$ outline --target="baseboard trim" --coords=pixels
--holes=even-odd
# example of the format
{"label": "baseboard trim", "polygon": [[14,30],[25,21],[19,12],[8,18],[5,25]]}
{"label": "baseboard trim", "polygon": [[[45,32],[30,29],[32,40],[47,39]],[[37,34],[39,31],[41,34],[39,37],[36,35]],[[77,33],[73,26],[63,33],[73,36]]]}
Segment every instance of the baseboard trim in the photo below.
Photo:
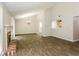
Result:
{"label": "baseboard trim", "polygon": [[75,40],[72,41],[75,42],[79,41],[79,39],[77,39]]}
{"label": "baseboard trim", "polygon": [[51,35],[40,35],[44,37],[49,37]]}
{"label": "baseboard trim", "polygon": [[[55,38],[61,39],[66,41],[73,42],[73,40],[68,40],[63,38],[57,37]],[[53,37],[54,37],[54,36],[53,35]]]}
{"label": "baseboard trim", "polygon": [[38,33],[28,33],[24,34],[15,34],[15,36],[22,35],[36,35]]}
{"label": "baseboard trim", "polygon": [[[58,37],[49,35],[40,35],[43,37],[54,37],[60,39],[71,42],[75,42],[79,41],[79,39],[75,40],[69,40]],[[38,35],[38,33],[30,33],[26,34],[15,34],[15,36],[22,35]]]}
{"label": "baseboard trim", "polygon": [[44,37],[52,37],[63,40],[71,42],[76,42],[74,41],[65,39],[54,36],[41,36]]}

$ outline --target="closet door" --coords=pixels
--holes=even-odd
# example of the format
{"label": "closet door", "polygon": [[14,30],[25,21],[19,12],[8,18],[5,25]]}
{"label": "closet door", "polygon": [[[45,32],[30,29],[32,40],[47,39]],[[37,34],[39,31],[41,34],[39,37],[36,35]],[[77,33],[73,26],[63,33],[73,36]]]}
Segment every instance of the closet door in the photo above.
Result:
{"label": "closet door", "polygon": [[74,16],[73,27],[74,31],[73,29],[74,33],[73,31],[73,37],[75,41],[79,40],[79,16]]}

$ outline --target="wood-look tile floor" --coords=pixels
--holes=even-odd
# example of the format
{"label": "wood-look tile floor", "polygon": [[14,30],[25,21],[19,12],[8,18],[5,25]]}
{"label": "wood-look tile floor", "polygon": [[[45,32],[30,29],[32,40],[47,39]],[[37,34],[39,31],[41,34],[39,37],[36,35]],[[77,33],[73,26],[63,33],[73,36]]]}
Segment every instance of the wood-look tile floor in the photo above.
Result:
{"label": "wood-look tile floor", "polygon": [[17,56],[79,56],[79,42],[75,42],[75,43],[70,42],[60,39],[53,37],[41,37],[37,35],[19,35],[15,37],[19,37],[20,38],[17,43]]}

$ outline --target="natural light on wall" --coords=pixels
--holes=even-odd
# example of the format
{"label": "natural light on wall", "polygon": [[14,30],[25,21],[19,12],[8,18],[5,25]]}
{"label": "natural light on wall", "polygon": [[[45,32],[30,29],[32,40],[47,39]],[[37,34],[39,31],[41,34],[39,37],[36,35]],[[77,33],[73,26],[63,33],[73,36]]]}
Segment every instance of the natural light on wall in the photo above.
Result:
{"label": "natural light on wall", "polygon": [[21,19],[26,17],[30,17],[34,15],[38,14],[38,12],[30,12],[32,13],[28,13],[20,15],[15,16],[16,19]]}
{"label": "natural light on wall", "polygon": [[52,29],[56,29],[56,21],[52,21]]}
{"label": "natural light on wall", "polygon": [[39,32],[42,32],[42,22],[39,22]]}

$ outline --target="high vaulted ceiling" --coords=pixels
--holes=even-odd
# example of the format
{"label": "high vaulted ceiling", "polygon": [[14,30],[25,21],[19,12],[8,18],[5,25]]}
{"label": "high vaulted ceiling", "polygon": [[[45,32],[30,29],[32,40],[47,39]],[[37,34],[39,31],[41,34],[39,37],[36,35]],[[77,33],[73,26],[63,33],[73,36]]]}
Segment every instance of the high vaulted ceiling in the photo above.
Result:
{"label": "high vaulted ceiling", "polygon": [[4,3],[5,5],[8,9],[13,15],[18,15],[24,13],[30,12],[33,11],[40,10],[51,7],[52,6],[56,3],[53,2],[6,2]]}

